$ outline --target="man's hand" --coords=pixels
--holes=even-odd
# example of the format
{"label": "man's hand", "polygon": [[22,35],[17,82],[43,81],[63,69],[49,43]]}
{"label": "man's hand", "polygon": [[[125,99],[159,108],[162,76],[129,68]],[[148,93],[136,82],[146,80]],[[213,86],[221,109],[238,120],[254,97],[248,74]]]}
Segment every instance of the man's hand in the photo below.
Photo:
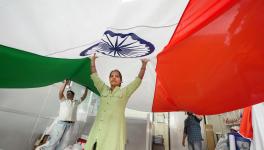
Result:
{"label": "man's hand", "polygon": [[70,82],[70,80],[66,79],[65,78],[64,82],[67,86]]}
{"label": "man's hand", "polygon": [[63,95],[66,85],[68,85],[70,82],[70,80],[66,79],[65,78],[64,83],[60,88],[59,93],[59,98],[60,100],[64,100],[65,98],[64,93]]}
{"label": "man's hand", "polygon": [[201,115],[193,114],[194,116],[200,120],[204,119],[203,118],[203,116]]}
{"label": "man's hand", "polygon": [[182,146],[185,147],[185,140],[187,136],[187,133],[186,135],[184,130],[182,142]]}
{"label": "man's hand", "polygon": [[86,86],[83,96],[81,97],[81,101],[85,100],[85,99],[87,96],[88,90]]}
{"label": "man's hand", "polygon": [[97,72],[95,64],[95,59],[99,57],[96,56],[96,53],[94,53],[94,54],[91,58],[91,73],[96,73]]}
{"label": "man's hand", "polygon": [[185,147],[185,140],[182,141],[182,146]]}

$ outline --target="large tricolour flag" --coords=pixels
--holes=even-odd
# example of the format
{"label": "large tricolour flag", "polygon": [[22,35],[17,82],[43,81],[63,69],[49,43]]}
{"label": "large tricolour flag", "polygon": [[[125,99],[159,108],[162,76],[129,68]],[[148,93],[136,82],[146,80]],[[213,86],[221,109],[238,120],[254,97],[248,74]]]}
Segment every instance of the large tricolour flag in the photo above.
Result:
{"label": "large tricolour flag", "polygon": [[1,45],[0,50],[0,88],[28,88],[46,86],[63,80],[67,78],[87,87],[97,93],[89,76],[90,61],[87,57],[96,52],[99,57],[97,64],[97,69],[100,77],[107,83],[110,70],[119,69],[123,75],[123,87],[134,79],[140,68],[140,63],[139,59],[146,58],[150,59],[143,82],[140,87],[131,98],[128,105],[129,108],[145,111],[172,111],[187,110],[202,114],[212,114],[224,112],[254,104],[264,100],[264,58],[262,41],[264,34],[261,10],[262,0],[189,0],[102,0],[92,1],[76,0],[62,1],[31,0],[21,1],[16,0],[12,1],[0,1],[0,41]]}

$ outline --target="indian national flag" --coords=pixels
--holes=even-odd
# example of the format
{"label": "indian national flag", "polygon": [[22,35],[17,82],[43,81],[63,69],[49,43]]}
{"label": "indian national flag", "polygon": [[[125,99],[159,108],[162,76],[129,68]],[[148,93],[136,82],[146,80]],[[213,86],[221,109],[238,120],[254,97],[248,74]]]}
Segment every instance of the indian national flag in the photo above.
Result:
{"label": "indian national flag", "polygon": [[264,3],[262,0],[140,0],[98,0],[94,1],[74,0],[62,1],[32,0],[18,1],[0,1],[0,65],[1,69],[0,78],[0,88],[32,88],[46,86],[68,79],[87,87],[93,92],[97,93],[90,76],[90,56],[95,52],[99,57],[96,64],[99,76],[107,83],[110,71],[117,68],[122,72],[123,78],[122,86],[126,85],[136,77],[141,65],[140,59],[147,58],[151,60],[147,67],[146,74],[140,87],[132,96],[127,107],[138,110],[158,112],[163,111],[190,111],[201,114],[214,114],[228,111],[244,107],[264,101],[264,48],[263,44],[264,34],[264,21],[261,10]]}

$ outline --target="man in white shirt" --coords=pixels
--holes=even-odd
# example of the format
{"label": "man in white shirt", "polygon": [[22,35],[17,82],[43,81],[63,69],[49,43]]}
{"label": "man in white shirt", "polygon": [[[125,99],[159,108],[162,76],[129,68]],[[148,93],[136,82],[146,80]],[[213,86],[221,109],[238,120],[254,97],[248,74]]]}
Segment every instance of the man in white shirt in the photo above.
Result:
{"label": "man in white shirt", "polygon": [[70,90],[67,91],[66,98],[64,95],[64,91],[67,84],[69,84],[69,80],[65,80],[63,85],[61,87],[59,92],[60,106],[59,114],[57,124],[56,122],[51,132],[49,139],[46,144],[42,145],[36,149],[47,150],[62,150],[68,146],[73,144],[75,144],[70,142],[71,137],[73,136],[71,132],[73,131],[74,122],[76,121],[77,108],[80,103],[86,98],[87,94],[87,88],[86,88],[84,93],[80,101],[76,100],[74,100],[74,92]]}

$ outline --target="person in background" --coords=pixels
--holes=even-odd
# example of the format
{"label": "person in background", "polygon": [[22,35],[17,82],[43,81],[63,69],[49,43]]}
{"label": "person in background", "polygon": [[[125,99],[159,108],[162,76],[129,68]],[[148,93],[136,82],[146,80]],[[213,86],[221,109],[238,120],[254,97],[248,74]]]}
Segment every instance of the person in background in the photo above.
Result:
{"label": "person in background", "polygon": [[187,112],[188,117],[185,119],[184,124],[184,130],[183,135],[182,144],[185,148],[185,140],[187,136],[188,144],[188,149],[191,150],[202,150],[202,143],[203,139],[202,139],[200,123],[203,117],[204,116],[194,114],[191,112]]}
{"label": "person in background", "polygon": [[71,140],[73,136],[74,133],[72,133],[73,131],[74,124],[76,120],[77,110],[78,105],[86,98],[87,94],[87,88],[86,88],[84,93],[80,100],[75,100],[74,97],[75,93],[71,90],[68,90],[66,95],[65,97],[64,92],[66,85],[70,82],[69,80],[65,80],[59,91],[59,95],[60,105],[58,120],[55,124],[51,131],[51,133],[47,142],[47,143],[36,148],[36,150],[62,150],[68,146],[74,144],[75,141]]}

